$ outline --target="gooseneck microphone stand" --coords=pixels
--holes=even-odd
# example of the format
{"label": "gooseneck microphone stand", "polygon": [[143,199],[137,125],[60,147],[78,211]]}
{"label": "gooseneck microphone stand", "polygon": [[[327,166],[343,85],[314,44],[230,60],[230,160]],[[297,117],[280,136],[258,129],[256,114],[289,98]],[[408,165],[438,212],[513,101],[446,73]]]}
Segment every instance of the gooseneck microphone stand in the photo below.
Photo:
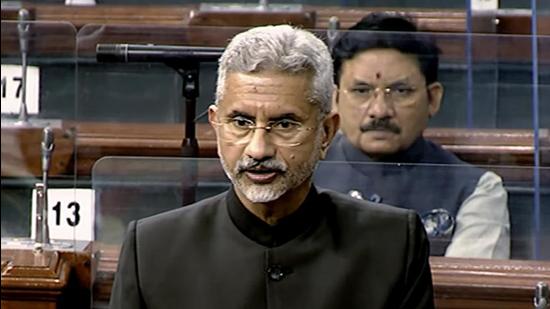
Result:
{"label": "gooseneck microphone stand", "polygon": [[338,32],[340,27],[340,23],[338,17],[334,16],[333,16],[329,18],[329,21],[327,31],[327,44],[331,52],[335,45],[338,34]]}
{"label": "gooseneck microphone stand", "polygon": [[[181,156],[188,158],[197,158],[199,153],[199,146],[196,136],[195,119],[197,99],[199,95],[199,71],[201,62],[216,62],[223,52],[224,48],[162,45],[114,44],[96,44],[96,58],[98,62],[161,62],[174,69],[182,77],[182,92],[185,102],[185,116],[181,117],[185,122],[185,131],[181,146]],[[183,169],[182,186],[182,206],[195,202],[198,170],[198,163],[193,160],[185,161]]]}
{"label": "gooseneck microphone stand", "polygon": [[[196,111],[196,101],[199,95],[199,62],[181,65],[177,64],[169,64],[182,78],[183,97],[185,98],[185,128],[184,137],[181,144],[181,156],[187,158],[197,158],[199,148],[198,141],[196,137],[196,130],[194,118]],[[196,191],[198,180],[198,162],[190,160],[184,164],[184,168],[182,180],[182,206],[193,204],[196,200]]]}
{"label": "gooseneck microphone stand", "polygon": [[52,128],[48,126],[43,129],[43,136],[41,144],[42,176],[42,182],[35,185],[37,206],[36,208],[35,237],[35,242],[37,247],[42,247],[49,246],[50,242],[48,222],[48,183],[49,171],[51,163],[51,157],[54,147],[54,134]]}
{"label": "gooseneck microphone stand", "polygon": [[18,31],[20,47],[21,57],[21,65],[22,69],[21,76],[21,85],[22,89],[21,94],[21,101],[19,113],[18,120],[15,124],[22,125],[28,125],[28,112],[26,98],[27,72],[27,60],[29,40],[29,14],[28,10],[24,9],[20,9],[18,13]]}

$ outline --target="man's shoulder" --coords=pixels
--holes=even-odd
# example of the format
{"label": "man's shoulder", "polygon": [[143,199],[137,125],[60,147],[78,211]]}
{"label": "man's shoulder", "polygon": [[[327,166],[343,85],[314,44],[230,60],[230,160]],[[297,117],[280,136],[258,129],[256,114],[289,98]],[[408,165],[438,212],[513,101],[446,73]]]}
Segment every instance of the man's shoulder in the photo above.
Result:
{"label": "man's shoulder", "polygon": [[335,135],[328,149],[326,156],[324,160],[327,161],[334,161],[345,160],[345,156],[343,150],[343,145],[344,141],[343,134],[340,130]]}
{"label": "man's shoulder", "polygon": [[427,163],[450,164],[454,164],[465,165],[473,168],[477,168],[475,166],[467,162],[462,160],[458,157],[452,152],[444,148],[440,145],[428,139],[424,139],[425,144],[425,152],[428,156],[427,159],[433,162],[425,162]]}
{"label": "man's shoulder", "polygon": [[370,220],[383,219],[385,218],[389,220],[408,220],[411,216],[415,216],[415,212],[409,209],[401,208],[385,204],[377,203],[372,202],[351,197],[349,195],[326,189],[320,189],[320,194],[323,199],[330,201],[330,203],[335,205],[338,212],[359,218],[367,218]]}
{"label": "man's shoulder", "polygon": [[225,197],[228,192],[224,192],[219,194],[202,200],[186,206],[181,207],[138,220],[138,225],[141,227],[164,226],[174,224],[184,224],[188,221],[197,221],[213,215],[220,209],[221,203],[225,201]]}
{"label": "man's shoulder", "polygon": [[[328,210],[327,217],[330,223],[329,226],[334,226],[341,241],[353,247],[358,246],[363,246],[375,250],[386,250],[389,243],[394,250],[399,250],[405,246],[408,236],[422,229],[417,213],[413,210],[356,199],[343,194],[328,190],[321,190],[320,193],[324,201],[324,205],[328,205]],[[358,243],[354,241],[357,237],[357,235],[361,235],[362,241]]]}

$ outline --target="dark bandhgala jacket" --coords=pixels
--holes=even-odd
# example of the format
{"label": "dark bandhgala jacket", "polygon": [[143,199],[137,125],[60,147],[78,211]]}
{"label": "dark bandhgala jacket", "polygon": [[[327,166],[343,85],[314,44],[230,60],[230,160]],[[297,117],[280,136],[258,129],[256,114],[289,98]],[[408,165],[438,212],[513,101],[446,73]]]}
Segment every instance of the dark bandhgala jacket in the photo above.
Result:
{"label": "dark bandhgala jacket", "polygon": [[[445,209],[451,217],[455,219],[462,203],[473,193],[480,178],[485,171],[458,159],[455,155],[445,150],[432,142],[420,137],[406,150],[387,158],[385,162],[375,162],[359,149],[352,145],[345,135],[338,133],[332,143],[325,161],[320,163],[315,173],[315,182],[317,186],[372,201],[415,210],[424,218],[436,209]],[[443,255],[452,237],[453,228],[450,234],[442,234],[432,239],[431,255]]]}
{"label": "dark bandhgala jacket", "polygon": [[428,258],[429,246],[422,224],[414,211],[359,200],[331,191],[318,192],[313,186],[307,198],[299,209],[276,225],[270,227],[243,207],[232,190],[188,206],[130,223],[122,249],[111,297],[110,308],[234,308],[243,309],[370,308],[433,308],[432,282]]}

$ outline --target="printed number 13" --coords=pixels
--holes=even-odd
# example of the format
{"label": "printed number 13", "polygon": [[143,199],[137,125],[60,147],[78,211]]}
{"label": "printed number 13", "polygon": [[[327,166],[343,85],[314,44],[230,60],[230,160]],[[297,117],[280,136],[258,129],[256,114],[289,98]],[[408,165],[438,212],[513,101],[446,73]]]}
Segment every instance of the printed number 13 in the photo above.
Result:
{"label": "printed number 13", "polygon": [[[79,215],[80,205],[75,200],[67,205],[68,210],[69,209],[74,208],[74,210],[72,214],[74,216],[74,220],[71,218],[66,218],[66,222],[71,226],[73,227],[79,224],[80,220],[80,213]],[[56,205],[52,208],[56,213],[56,224],[57,226],[61,225],[61,203],[59,200]]]}

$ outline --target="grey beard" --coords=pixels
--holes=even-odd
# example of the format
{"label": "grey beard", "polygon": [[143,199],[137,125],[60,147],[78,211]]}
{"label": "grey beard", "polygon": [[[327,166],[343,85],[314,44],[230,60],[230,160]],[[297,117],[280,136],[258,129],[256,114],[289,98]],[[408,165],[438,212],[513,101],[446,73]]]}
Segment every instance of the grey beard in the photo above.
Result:
{"label": "grey beard", "polygon": [[248,200],[254,203],[265,203],[274,201],[278,199],[290,190],[297,187],[310,178],[320,157],[321,144],[320,137],[320,129],[315,136],[315,147],[307,161],[303,163],[294,170],[289,170],[287,166],[284,162],[276,161],[266,165],[284,167],[281,176],[276,179],[274,183],[264,185],[260,185],[247,183],[246,178],[239,167],[248,166],[251,159],[245,159],[241,158],[236,164],[233,170],[229,168],[220,152],[220,141],[218,141],[218,154],[224,170],[226,174],[236,188],[245,195]]}

